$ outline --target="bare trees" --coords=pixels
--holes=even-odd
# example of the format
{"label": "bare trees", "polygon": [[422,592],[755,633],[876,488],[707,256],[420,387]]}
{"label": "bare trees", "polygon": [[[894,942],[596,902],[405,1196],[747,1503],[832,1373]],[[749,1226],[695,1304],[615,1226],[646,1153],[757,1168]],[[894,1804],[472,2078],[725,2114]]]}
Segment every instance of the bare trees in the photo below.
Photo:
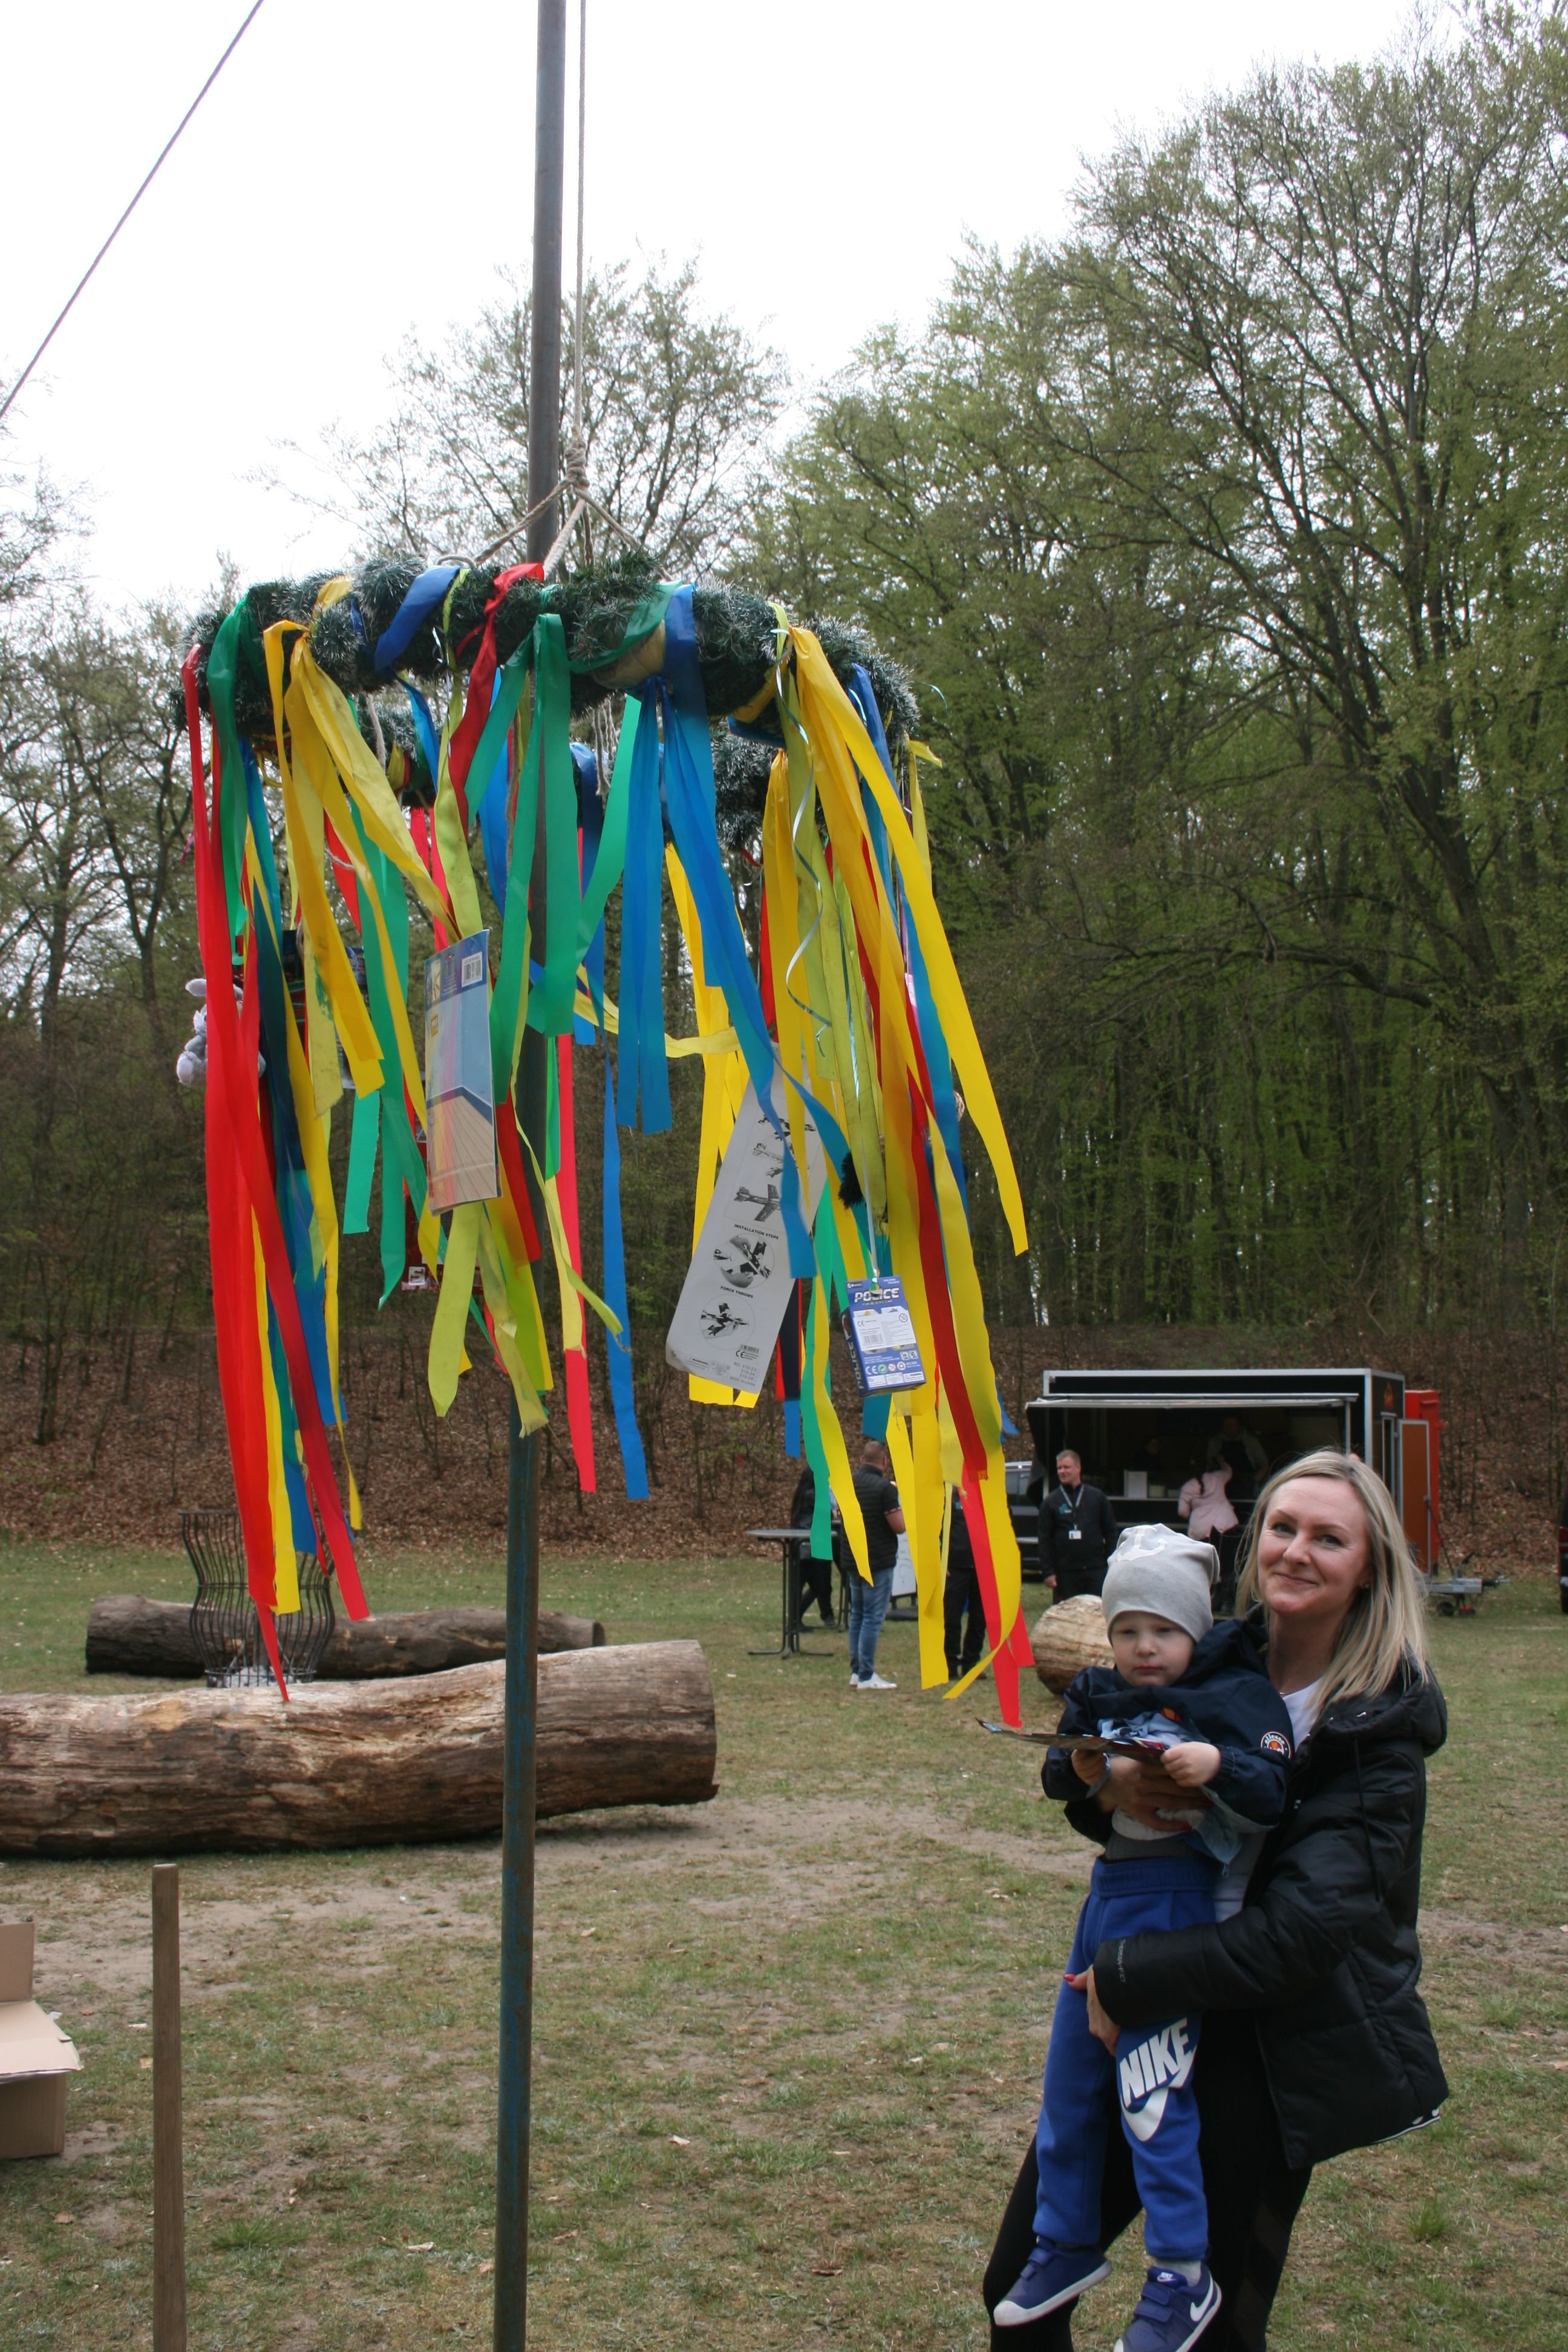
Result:
{"label": "bare trees", "polygon": [[[785,372],[777,354],[758,345],[731,320],[704,313],[690,265],[668,277],[653,266],[637,281],[623,263],[588,278],[584,304],[584,425],[595,495],[672,577],[707,570],[732,543],[768,430],[782,404]],[[515,523],[526,509],[528,301],[517,280],[509,278],[507,297],[435,351],[410,338],[396,360],[393,415],[370,435],[340,430],[328,442],[333,505],[366,548],[419,555],[473,554]],[[573,425],[570,370],[563,413],[563,440]],[[570,353],[574,325],[568,308],[563,337]]]}
{"label": "bare trees", "polygon": [[37,1366],[38,1441],[55,1436],[66,1354],[74,1343],[85,1362],[101,1343],[126,1351],[148,1295],[186,1277],[198,1139],[188,1108],[176,1101],[159,1003],[171,961],[178,971],[190,908],[183,859],[189,824],[189,783],[168,683],[175,623],[156,612],[111,626],[51,559],[51,514],[36,505],[0,529],[0,1307],[19,1373]]}

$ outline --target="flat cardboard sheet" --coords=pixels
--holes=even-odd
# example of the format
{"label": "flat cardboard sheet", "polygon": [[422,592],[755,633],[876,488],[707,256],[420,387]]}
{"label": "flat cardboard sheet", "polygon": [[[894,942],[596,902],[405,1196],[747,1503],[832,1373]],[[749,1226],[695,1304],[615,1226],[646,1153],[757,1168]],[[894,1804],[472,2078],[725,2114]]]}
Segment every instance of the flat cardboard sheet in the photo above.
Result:
{"label": "flat cardboard sheet", "polygon": [[82,2063],[72,2041],[35,2001],[0,2003],[0,2082],[79,2070]]}
{"label": "flat cardboard sheet", "polygon": [[79,2071],[82,2063],[70,2039],[31,1997],[35,1932],[32,1921],[0,1924],[0,2083]]}

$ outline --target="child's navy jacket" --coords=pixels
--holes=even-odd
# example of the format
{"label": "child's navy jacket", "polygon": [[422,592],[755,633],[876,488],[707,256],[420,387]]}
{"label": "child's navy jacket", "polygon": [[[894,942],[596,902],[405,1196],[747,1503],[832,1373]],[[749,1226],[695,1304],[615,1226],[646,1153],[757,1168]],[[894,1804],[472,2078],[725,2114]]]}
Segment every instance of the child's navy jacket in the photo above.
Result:
{"label": "child's navy jacket", "polygon": [[[1151,1715],[1164,1717],[1192,1738],[1212,1744],[1222,1751],[1220,1771],[1193,1798],[1213,1797],[1244,1820],[1260,1827],[1272,1826],[1284,1812],[1286,1774],[1295,1746],[1289,1711],[1268,1679],[1257,1649],[1239,1622],[1219,1622],[1196,1644],[1185,1675],[1175,1684],[1155,1686],[1130,1685],[1115,1667],[1091,1666],[1079,1673],[1068,1689],[1058,1731],[1105,1735]],[[1085,1785],[1073,1769],[1069,1752],[1051,1749],[1041,1770],[1047,1795],[1063,1801],[1082,1796]]]}

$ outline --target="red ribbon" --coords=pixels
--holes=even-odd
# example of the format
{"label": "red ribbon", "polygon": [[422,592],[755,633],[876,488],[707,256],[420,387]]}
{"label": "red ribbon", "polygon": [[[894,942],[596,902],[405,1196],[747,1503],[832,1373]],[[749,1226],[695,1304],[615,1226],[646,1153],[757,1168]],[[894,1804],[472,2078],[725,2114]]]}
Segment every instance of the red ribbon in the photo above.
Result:
{"label": "red ribbon", "polygon": [[[257,1108],[255,1015],[247,1012],[255,986],[250,948],[246,987],[248,1035],[227,984],[229,946],[220,844],[207,820],[194,648],[183,668],[192,763],[198,926],[204,968],[207,975],[207,1136],[217,1144],[217,1164],[208,1161],[216,1295],[226,1282],[234,1302],[231,1313],[254,1324],[255,1274],[249,1228],[252,1214],[259,1236],[268,1286],[286,1359],[318,1527],[351,1619],[368,1615],[321,1415]],[[235,1412],[254,1412],[251,1427],[261,1429],[259,1332],[255,1339],[256,1389],[247,1396],[244,1362],[232,1411],[226,1387],[226,1408],[247,1556],[247,1573],[271,1658],[277,1659],[275,1630],[258,1590],[275,1600],[274,1549],[263,1451],[261,1496],[256,1492],[254,1439],[247,1432],[235,1444]]]}
{"label": "red ribbon", "polygon": [[[472,761],[490,710],[498,661],[495,641],[495,617],[507,593],[517,582],[527,579],[541,583],[545,579],[542,564],[525,563],[508,568],[497,575],[480,625],[479,648],[470,666],[462,718],[451,738],[448,751],[448,772],[455,790],[465,833],[469,824],[465,787]],[[458,665],[474,632],[453,653],[454,665]]]}

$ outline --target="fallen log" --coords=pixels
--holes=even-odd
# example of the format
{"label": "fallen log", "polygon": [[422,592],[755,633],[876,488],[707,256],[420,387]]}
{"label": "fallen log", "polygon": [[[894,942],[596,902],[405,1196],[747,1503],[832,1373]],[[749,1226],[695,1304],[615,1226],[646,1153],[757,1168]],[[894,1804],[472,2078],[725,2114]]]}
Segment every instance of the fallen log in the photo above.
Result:
{"label": "fallen log", "polygon": [[[201,1690],[85,1697],[54,1694],[0,1696],[0,1854],[58,1857],[377,1844],[494,1834],[501,1822],[504,1661],[357,1687],[304,1685],[287,1701],[269,1690]],[[700,1643],[683,1641],[580,1649],[540,1660],[536,1812],[542,1817],[597,1807],[702,1803],[715,1793],[716,1736],[711,1676]]]}
{"label": "fallen log", "polygon": [[1036,1622],[1029,1639],[1039,1680],[1058,1695],[1064,1694],[1076,1675],[1087,1665],[1113,1664],[1113,1654],[1106,1630],[1102,1604],[1095,1594],[1080,1594],[1047,1608]]}
{"label": "fallen log", "polygon": [[[395,1612],[337,1624],[318,1672],[322,1680],[354,1680],[438,1672],[505,1656],[505,1612],[500,1610],[463,1607],[425,1612]],[[113,1595],[95,1600],[89,1613],[85,1647],[86,1671],[183,1678],[199,1675],[203,1666],[190,1630],[188,1604],[152,1601],[138,1595]],[[557,1612],[540,1612],[540,1654],[604,1645],[605,1630],[600,1622]]]}
{"label": "fallen log", "polygon": [[[427,1612],[391,1612],[361,1621],[339,1621],[318,1671],[321,1679],[357,1680],[438,1672],[505,1656],[505,1610],[462,1607]],[[539,1615],[540,1655],[605,1646],[606,1637],[601,1622],[542,1609]]]}

